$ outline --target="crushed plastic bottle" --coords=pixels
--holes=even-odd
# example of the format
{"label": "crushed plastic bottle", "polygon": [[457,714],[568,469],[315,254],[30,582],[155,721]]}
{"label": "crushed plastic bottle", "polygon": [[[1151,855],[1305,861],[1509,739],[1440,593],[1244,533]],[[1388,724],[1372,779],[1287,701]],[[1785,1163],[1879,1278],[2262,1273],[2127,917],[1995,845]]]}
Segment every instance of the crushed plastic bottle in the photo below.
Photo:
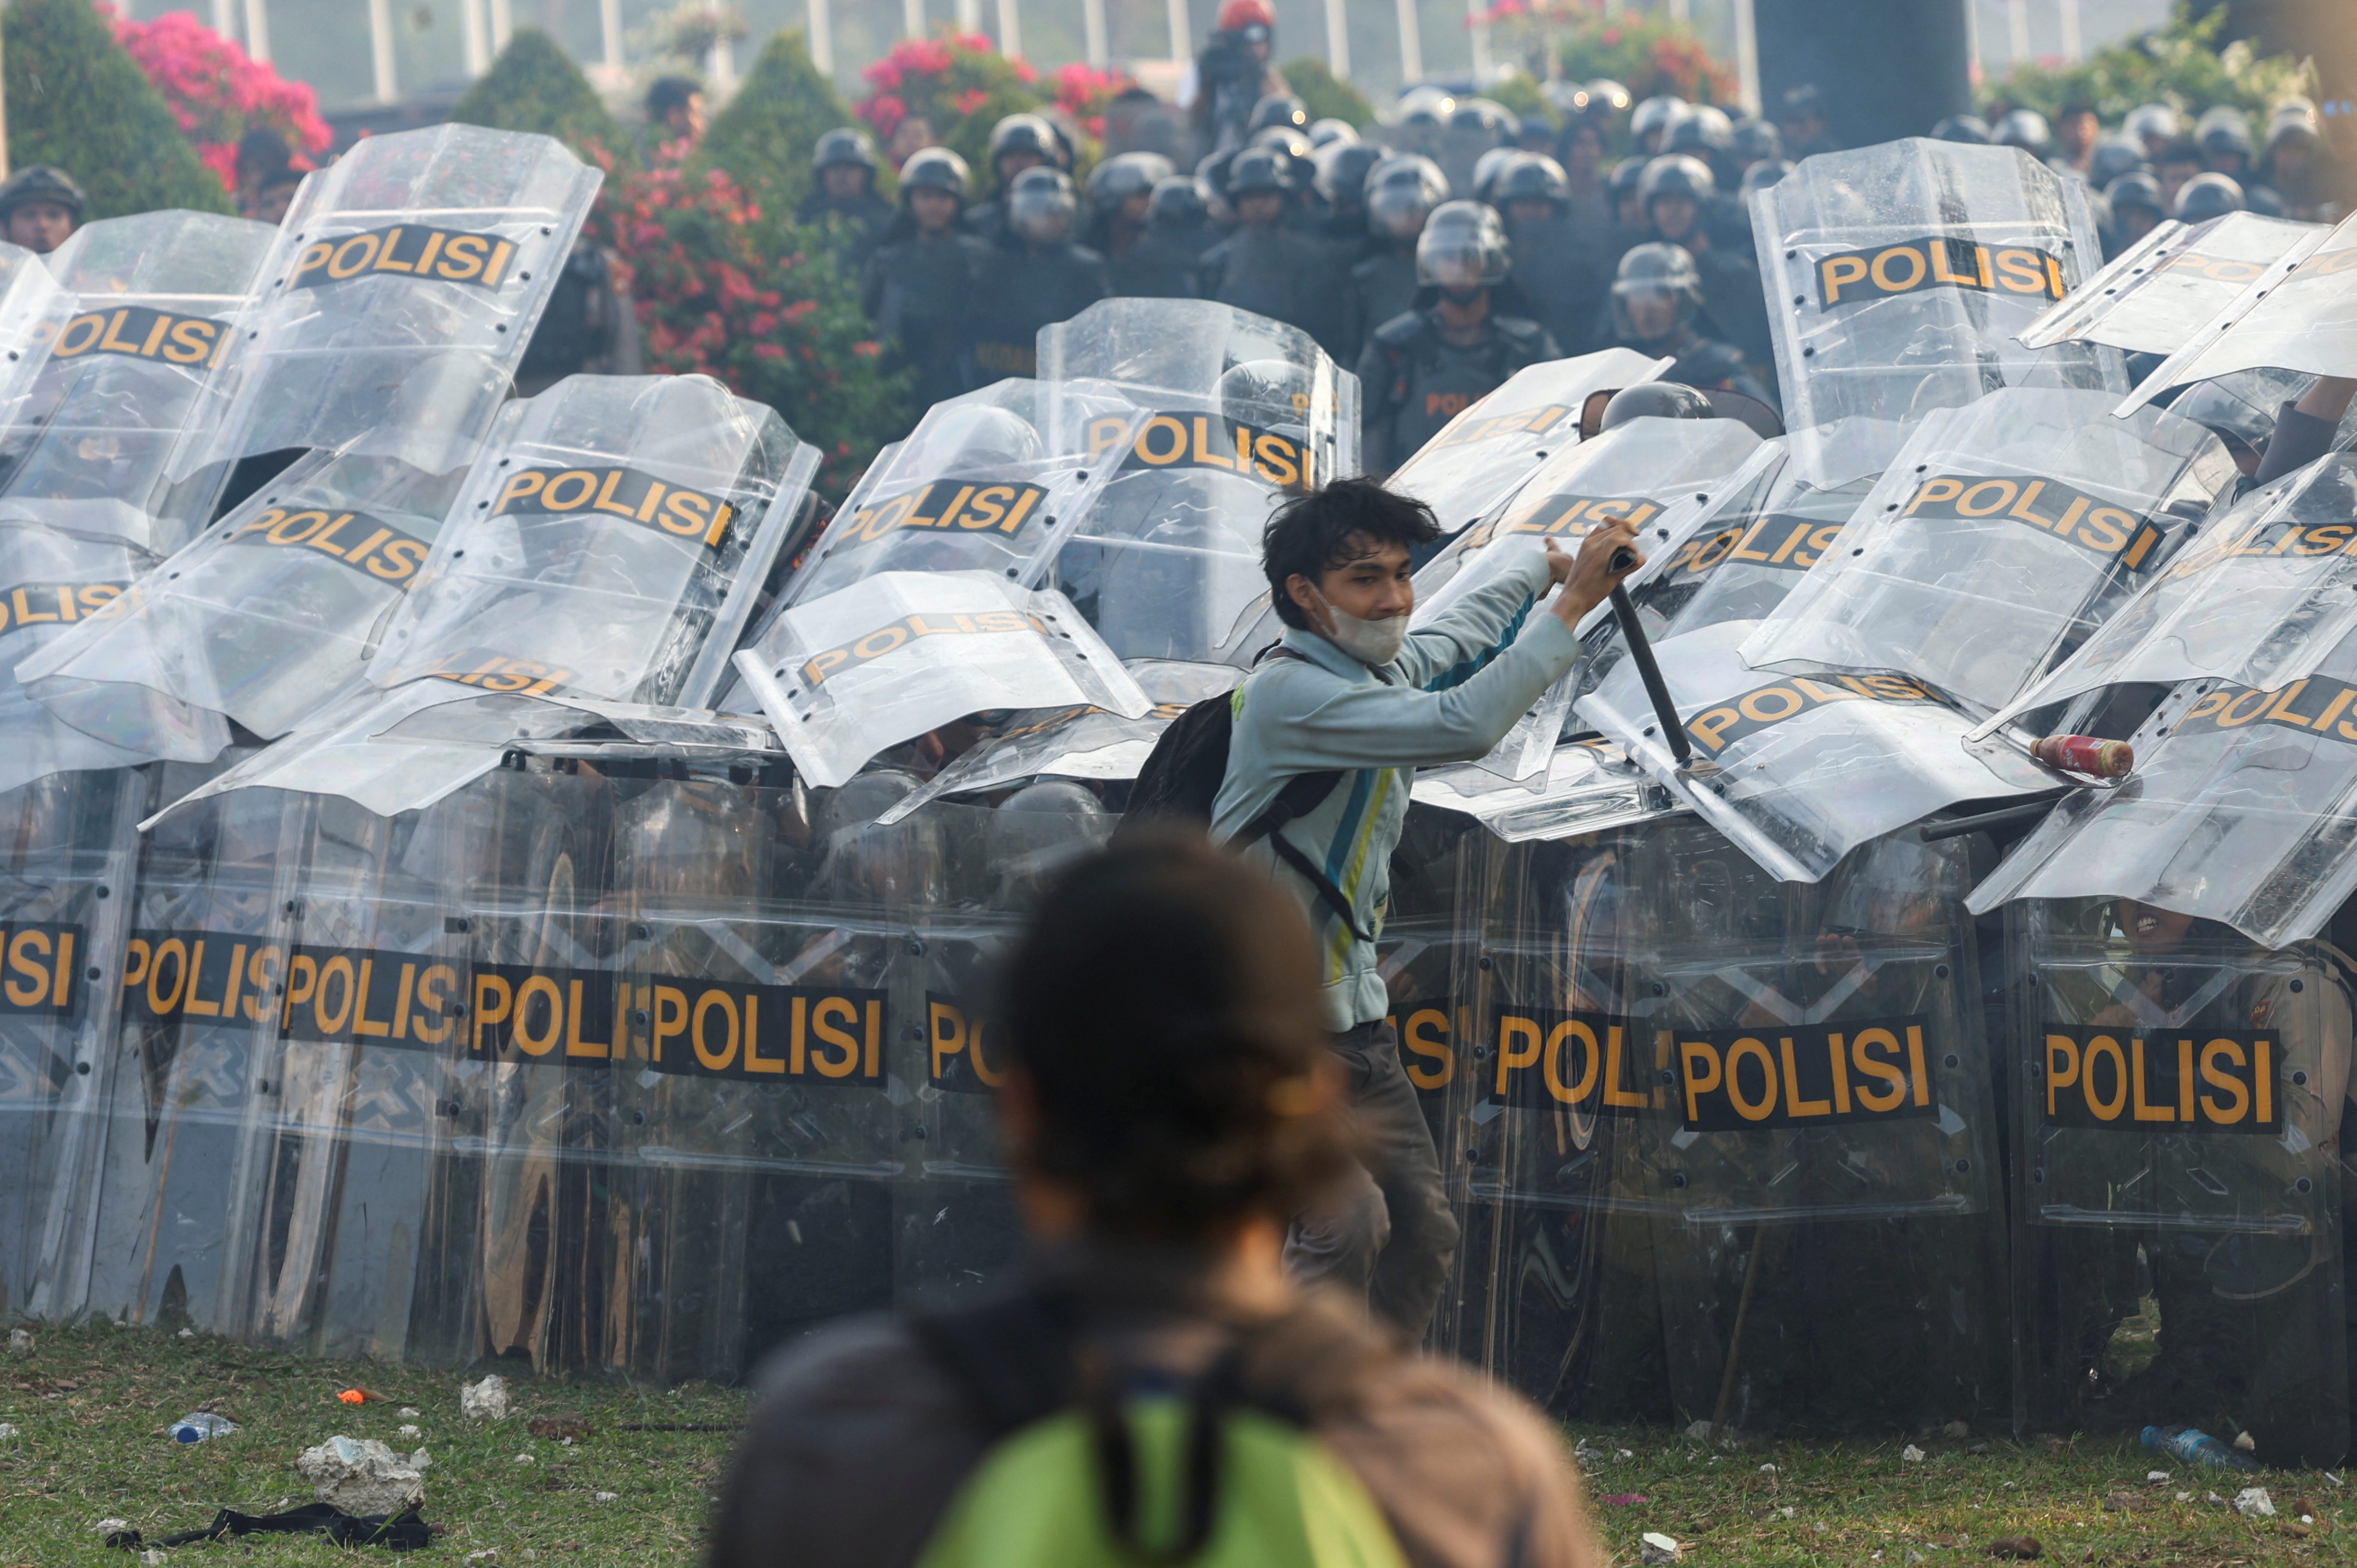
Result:
{"label": "crushed plastic bottle", "polygon": [[2143,1427],[2141,1437],[2144,1444],[2189,1464],[2250,1473],[2263,1468],[2256,1461],[2217,1438],[2190,1426]]}
{"label": "crushed plastic bottle", "polygon": [[202,1412],[188,1413],[171,1425],[171,1434],[176,1441],[184,1444],[196,1444],[239,1430],[237,1423],[217,1414]]}

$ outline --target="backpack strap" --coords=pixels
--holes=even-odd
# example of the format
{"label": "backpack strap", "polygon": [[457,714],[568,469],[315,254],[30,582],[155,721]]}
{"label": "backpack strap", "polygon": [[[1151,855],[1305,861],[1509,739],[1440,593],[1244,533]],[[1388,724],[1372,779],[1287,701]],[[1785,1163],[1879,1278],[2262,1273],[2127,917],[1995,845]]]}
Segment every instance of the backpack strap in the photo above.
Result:
{"label": "backpack strap", "polygon": [[[1351,900],[1319,865],[1276,830],[1318,808],[1340,784],[1344,771],[1330,769],[1297,775],[1287,780],[1274,801],[1230,839],[1239,847],[1266,837],[1273,854],[1309,883],[1313,890],[1358,940],[1371,943],[1374,938],[1357,922]],[[1271,652],[1270,658],[1286,658],[1314,666],[1315,661],[1281,644]]]}

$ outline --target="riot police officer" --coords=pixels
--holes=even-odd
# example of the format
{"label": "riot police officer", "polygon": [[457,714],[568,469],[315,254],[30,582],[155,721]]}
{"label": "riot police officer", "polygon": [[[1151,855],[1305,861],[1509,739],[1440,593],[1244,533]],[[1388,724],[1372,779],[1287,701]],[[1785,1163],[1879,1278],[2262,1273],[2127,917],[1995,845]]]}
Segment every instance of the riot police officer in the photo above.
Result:
{"label": "riot police officer", "polygon": [[1148,199],[1148,230],[1122,260],[1116,273],[1117,293],[1125,296],[1191,298],[1200,296],[1201,254],[1218,240],[1211,229],[1207,194],[1201,182],[1190,176],[1174,176],[1157,183]]}
{"label": "riot police officer", "polygon": [[1652,238],[1682,246],[1694,259],[1705,306],[1714,326],[1755,366],[1771,362],[1773,350],[1761,287],[1756,267],[1736,250],[1714,242],[1706,220],[1717,205],[1717,190],[1707,167],[1697,159],[1681,155],[1655,158],[1646,169],[1639,190]]}
{"label": "riot police officer", "polygon": [[1314,152],[1314,188],[1323,204],[1326,235],[1359,256],[1372,254],[1382,247],[1370,230],[1367,210],[1368,177],[1388,156],[1383,146],[1355,141],[1329,143]]}
{"label": "riot police officer", "polygon": [[1433,212],[1416,243],[1420,308],[1393,318],[1376,330],[1358,361],[1361,387],[1362,462],[1371,474],[1394,470],[1465,408],[1527,366],[1563,357],[1560,349],[1539,323],[1493,309],[1493,295],[1510,275],[1510,245],[1496,211],[1473,201],[1450,201]]}
{"label": "riot police officer", "polygon": [[1354,362],[1373,329],[1413,309],[1418,284],[1415,258],[1416,243],[1432,211],[1447,199],[1447,181],[1437,165],[1418,156],[1384,158],[1367,177],[1365,221],[1370,237],[1379,248],[1352,267],[1348,277],[1349,338]]}
{"label": "riot police officer", "polygon": [[1501,212],[1512,249],[1514,283],[1533,316],[1567,354],[1584,353],[1610,280],[1599,265],[1597,249],[1579,234],[1569,215],[1569,190],[1564,173],[1550,156],[1520,153],[1496,180],[1493,203]]}
{"label": "riot police officer", "polygon": [[897,213],[893,206],[875,192],[877,156],[864,131],[847,127],[826,132],[816,144],[813,163],[817,187],[797,209],[796,221],[804,225],[835,218],[845,228],[839,253],[847,267],[856,273],[879,243]]}
{"label": "riot police officer", "polygon": [[2121,176],[2104,188],[2104,194],[2114,220],[2111,254],[2115,255],[2146,237],[2166,216],[2159,183],[2152,175],[2140,171]]}
{"label": "riot police officer", "polygon": [[1066,320],[1112,293],[1104,258],[1071,241],[1078,203],[1070,177],[1058,168],[1033,167],[1017,174],[1006,195],[1005,231],[982,260],[974,297],[975,362],[983,382],[1037,373],[1036,336],[1041,327]]}
{"label": "riot police officer", "polygon": [[1285,94],[1288,90],[1272,64],[1275,14],[1267,0],[1225,0],[1217,16],[1216,27],[1206,48],[1199,54],[1180,91],[1179,104],[1189,111],[1194,123],[1197,150],[1205,154],[1239,148],[1251,137],[1251,116],[1265,97]]}
{"label": "riot police officer", "polygon": [[995,199],[970,208],[963,221],[970,231],[990,242],[999,239],[1006,222],[1005,199],[1014,181],[1026,170],[1036,167],[1066,168],[1062,141],[1052,125],[1041,115],[1028,113],[1006,115],[993,128],[987,147],[996,194]]}
{"label": "riot police officer", "polygon": [[1116,295],[1137,293],[1125,283],[1125,262],[1147,234],[1152,194],[1157,185],[1175,173],[1169,160],[1155,153],[1129,152],[1106,159],[1092,171],[1084,189],[1089,214],[1080,238],[1082,243],[1106,256]]}
{"label": "riot police officer", "polygon": [[1648,156],[1663,152],[1668,134],[1686,108],[1684,101],[1673,95],[1657,95],[1636,104],[1629,126],[1631,135],[1641,151]]}
{"label": "riot police officer", "polygon": [[1735,134],[1733,124],[1725,112],[1710,105],[1692,105],[1674,122],[1663,141],[1663,153],[1686,155],[1697,158],[1709,167],[1716,185],[1722,189],[1732,189],[1740,178],[1741,169],[1735,158]]}
{"label": "riot police officer", "polygon": [[972,389],[977,382],[973,360],[972,301],[988,246],[956,227],[968,194],[968,170],[963,159],[947,148],[935,146],[912,156],[899,176],[901,211],[867,269],[865,305],[879,334],[896,343],[900,362],[917,368],[916,400],[923,408]]}
{"label": "riot police officer", "polygon": [[1773,400],[1764,385],[1745,368],[1740,353],[1731,346],[1705,338],[1695,328],[1703,306],[1702,281],[1692,256],[1680,245],[1652,242],[1635,248],[1621,259],[1611,292],[1611,311],[1615,341],[1652,357],[1672,357],[1676,361],[1662,379],[1700,388],[1737,392],[1772,405]]}
{"label": "riot police officer", "polygon": [[2190,225],[2202,222],[2244,209],[2247,206],[2244,189],[2234,179],[2223,174],[2207,173],[2190,179],[2179,192],[2173,216],[2177,220]]}
{"label": "riot police officer", "polygon": [[1204,296],[1303,328],[1333,354],[1343,354],[1346,326],[1338,259],[1331,247],[1289,231],[1284,222],[1294,198],[1287,164],[1275,149],[1254,146],[1238,153],[1229,166],[1227,196],[1241,220],[1237,231],[1205,253],[1202,263]]}

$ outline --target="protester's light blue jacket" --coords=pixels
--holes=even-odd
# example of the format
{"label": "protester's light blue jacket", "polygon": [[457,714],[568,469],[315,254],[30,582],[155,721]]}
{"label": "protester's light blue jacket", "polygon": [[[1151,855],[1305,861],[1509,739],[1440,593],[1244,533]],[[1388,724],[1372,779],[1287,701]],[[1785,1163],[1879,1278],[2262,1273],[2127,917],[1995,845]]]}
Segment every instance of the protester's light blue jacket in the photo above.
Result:
{"label": "protester's light blue jacket", "polygon": [[[1288,628],[1282,644],[1300,659],[1269,658],[1255,669],[1232,695],[1234,720],[1227,772],[1214,806],[1213,838],[1225,841],[1261,814],[1294,775],[1338,768],[1347,770],[1336,789],[1312,811],[1279,830],[1349,897],[1359,929],[1378,936],[1389,902],[1389,861],[1400,837],[1415,768],[1474,760],[1489,752],[1577,658],[1579,644],[1556,616],[1530,612],[1549,584],[1545,558],[1534,553],[1450,606],[1430,625],[1409,634],[1397,659],[1378,672],[1312,631]],[[1301,898],[1319,939],[1329,1024],[1337,1032],[1386,1016],[1390,1007],[1372,942],[1360,941],[1304,879],[1262,842],[1245,847],[1245,858],[1266,868]]]}

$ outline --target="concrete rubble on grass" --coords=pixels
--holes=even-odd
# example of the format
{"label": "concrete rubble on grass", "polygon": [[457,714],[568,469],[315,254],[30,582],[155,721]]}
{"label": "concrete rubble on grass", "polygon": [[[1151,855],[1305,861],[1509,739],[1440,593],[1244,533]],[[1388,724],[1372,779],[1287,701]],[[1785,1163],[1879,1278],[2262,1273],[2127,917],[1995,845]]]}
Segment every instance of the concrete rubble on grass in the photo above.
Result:
{"label": "concrete rubble on grass", "polygon": [[424,1447],[404,1457],[381,1442],[336,1435],[318,1446],[304,1451],[296,1461],[297,1471],[313,1485],[315,1498],[355,1517],[394,1516],[424,1502],[423,1473],[431,1458]]}
{"label": "concrete rubble on grass", "polygon": [[2276,1511],[2266,1488],[2254,1487],[2243,1490],[2234,1498],[2233,1506],[2236,1511],[2247,1517],[2259,1518],[2273,1518]]}
{"label": "concrete rubble on grass", "polygon": [[474,1385],[462,1383],[460,1394],[461,1412],[468,1419],[498,1421],[505,1419],[512,1413],[512,1403],[504,1380],[493,1373]]}
{"label": "concrete rubble on grass", "polygon": [[1661,1532],[1648,1532],[1642,1536],[1641,1545],[1641,1561],[1646,1564],[1659,1564],[1674,1563],[1680,1560],[1681,1544],[1674,1538]]}

